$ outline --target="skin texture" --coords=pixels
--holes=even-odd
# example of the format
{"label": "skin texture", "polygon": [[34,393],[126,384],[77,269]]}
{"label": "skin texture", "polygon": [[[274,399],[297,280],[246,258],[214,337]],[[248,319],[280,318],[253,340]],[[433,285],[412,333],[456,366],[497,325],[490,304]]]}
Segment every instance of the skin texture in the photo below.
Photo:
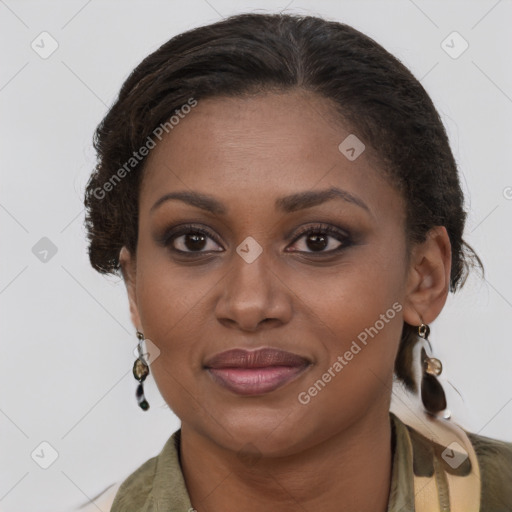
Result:
{"label": "skin texture", "polygon": [[[119,254],[134,326],[161,350],[150,367],[162,396],[182,422],[182,466],[193,506],[200,512],[334,510],[385,511],[388,501],[392,462],[389,410],[394,362],[404,321],[414,326],[435,320],[447,298],[451,257],[449,239],[444,227],[434,228],[425,242],[406,249],[404,201],[378,168],[369,146],[355,161],[349,161],[337,147],[352,131],[332,117],[333,108],[326,100],[299,90],[281,94],[271,93],[242,98],[215,98],[202,100],[149,155],[139,200],[139,235],[136,258],[124,247]],[[235,347],[250,349],[273,346],[308,358],[312,364],[296,379],[269,393],[251,397],[237,395],[214,382],[203,366],[208,357]],[[307,404],[299,403],[298,394],[307,391],[348,350],[361,332],[373,325],[397,302],[400,308],[351,360]],[[287,213],[276,210],[273,202],[281,196],[333,187],[341,188],[366,203],[367,209],[345,200],[333,199],[308,208]],[[150,213],[151,207],[164,193],[191,190],[213,196],[227,208],[224,214],[209,213],[178,200],[168,200]],[[203,246],[186,244],[187,238],[181,234],[166,246],[158,242],[172,227],[187,222],[211,231]],[[311,235],[298,235],[299,229],[320,223],[340,229],[340,236],[326,232],[325,247],[319,249]],[[250,264],[235,249],[249,236],[256,240],[263,252]],[[193,253],[191,259],[173,252],[172,247]],[[341,246],[342,250],[321,256]]]}

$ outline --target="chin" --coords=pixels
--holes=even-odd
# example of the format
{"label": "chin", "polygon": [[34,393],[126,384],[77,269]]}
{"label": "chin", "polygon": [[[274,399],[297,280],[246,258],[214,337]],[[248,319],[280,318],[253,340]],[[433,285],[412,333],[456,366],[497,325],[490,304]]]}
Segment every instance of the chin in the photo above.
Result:
{"label": "chin", "polygon": [[[253,407],[245,410],[240,409],[222,414],[222,422],[210,423],[207,427],[210,437],[223,448],[235,451],[242,456],[253,457],[277,457],[286,456],[294,453],[294,447],[303,444],[305,440],[314,437],[314,428],[309,432],[305,430],[307,424],[303,418],[297,418],[293,411],[281,410],[277,413],[275,409],[261,410]],[[299,425],[301,430],[297,430]]]}

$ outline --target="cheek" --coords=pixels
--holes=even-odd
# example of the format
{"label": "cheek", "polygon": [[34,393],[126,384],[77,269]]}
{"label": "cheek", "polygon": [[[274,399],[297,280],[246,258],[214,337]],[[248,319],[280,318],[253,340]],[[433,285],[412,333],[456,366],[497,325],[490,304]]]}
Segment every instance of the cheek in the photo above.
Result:
{"label": "cheek", "polygon": [[314,312],[319,316],[312,328],[322,349],[317,366],[302,386],[297,397],[301,407],[295,410],[294,421],[306,423],[320,435],[336,429],[345,422],[361,416],[377,403],[385,404],[389,399],[392,387],[394,363],[403,326],[401,298],[391,285],[387,288],[375,283],[369,274],[361,274],[358,278],[342,280],[338,283],[345,285],[342,291],[321,294],[317,288],[310,289],[311,295],[322,296],[322,301]]}
{"label": "cheek", "polygon": [[309,317],[311,335],[317,338],[321,347],[319,363],[315,377],[317,378],[338,362],[335,373],[344,377],[335,380],[341,386],[346,386],[348,382],[360,389],[372,384],[367,379],[380,378],[387,381],[393,370],[395,358],[403,326],[402,310],[403,306],[398,286],[388,283],[388,287],[375,282],[368,273],[337,281],[340,289],[334,291],[336,284],[331,281],[329,291],[323,290],[318,285],[309,287],[308,291],[309,297],[322,297],[315,304],[313,312]]}
{"label": "cheek", "polygon": [[400,248],[389,248],[385,251],[363,251],[357,261],[340,267],[338,271],[324,279],[309,279],[301,283],[301,290],[296,290],[298,294],[302,293],[312,312],[309,316],[311,331],[321,343],[319,364],[309,381],[309,386],[321,379],[330,383],[318,391],[319,401],[329,403],[333,406],[342,403],[346,405],[365,402],[380,394],[380,390],[388,392],[403,326],[404,254]]}
{"label": "cheek", "polygon": [[190,409],[201,397],[201,389],[197,388],[195,379],[201,365],[199,344],[205,339],[206,312],[212,312],[211,297],[211,289],[217,279],[212,280],[197,267],[179,268],[162,255],[165,251],[157,251],[153,249],[153,253],[146,256],[141,250],[137,278],[137,297],[139,314],[145,335],[158,349],[158,356],[154,358],[150,369],[159,390],[166,402],[179,417],[190,413]]}
{"label": "cheek", "polygon": [[[288,275],[289,285],[297,297],[311,309],[313,322],[315,317],[329,329],[333,335],[345,340],[355,337],[366,328],[373,325],[389,310],[390,321],[395,318],[399,306],[392,307],[396,303],[403,304],[405,285],[404,272],[405,258],[401,247],[383,247],[379,250],[378,244],[371,247],[364,247],[351,254],[339,265],[329,270],[310,269],[302,274],[298,272]],[[399,330],[402,326],[398,321]]]}
{"label": "cheek", "polygon": [[206,284],[207,277],[200,267],[181,267],[172,262],[166,251],[160,248],[150,248],[145,250],[143,246],[140,250],[140,256],[137,279],[137,296],[138,308],[142,323],[155,339],[163,343],[167,340],[176,338],[175,331],[179,331],[191,323],[191,319],[202,306],[203,302],[208,297],[208,292],[211,287]]}

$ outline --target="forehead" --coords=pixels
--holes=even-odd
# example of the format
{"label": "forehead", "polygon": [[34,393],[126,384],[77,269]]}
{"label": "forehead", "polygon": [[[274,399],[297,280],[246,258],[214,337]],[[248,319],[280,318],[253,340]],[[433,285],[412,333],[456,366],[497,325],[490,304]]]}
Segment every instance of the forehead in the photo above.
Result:
{"label": "forehead", "polygon": [[163,193],[175,190],[194,190],[213,194],[232,202],[237,199],[242,203],[252,201],[261,204],[262,200],[301,191],[336,186],[358,195],[365,195],[370,202],[389,201],[389,194],[395,194],[370,156],[368,145],[356,159],[351,160],[338,148],[345,140],[354,141],[350,127],[344,124],[329,101],[305,91],[270,93],[244,97],[218,97],[202,100],[156,145],[147,158],[140,200],[141,208],[149,208]]}

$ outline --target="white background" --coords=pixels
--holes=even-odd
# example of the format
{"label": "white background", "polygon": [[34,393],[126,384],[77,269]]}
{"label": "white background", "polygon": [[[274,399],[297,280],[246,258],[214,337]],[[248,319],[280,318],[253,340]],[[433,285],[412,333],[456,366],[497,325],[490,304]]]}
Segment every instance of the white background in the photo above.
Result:
{"label": "white background", "polygon": [[[144,385],[151,408],[147,413],[139,409],[134,396],[137,383],[131,373],[136,338],[129,316],[124,284],[117,278],[99,276],[90,266],[86,252],[83,204],[84,187],[96,160],[91,145],[93,131],[113,101],[124,79],[140,60],[177,33],[242,11],[281,11],[315,14],[347,23],[368,34],[403,61],[422,82],[443,117],[460,170],[470,212],[465,237],[483,259],[486,269],[485,279],[473,276],[462,291],[451,297],[440,318],[432,326],[431,338],[436,356],[444,362],[443,380],[456,418],[472,432],[512,441],[512,350],[510,322],[512,315],[512,274],[509,269],[512,244],[512,186],[511,157],[512,73],[509,65],[512,1],[303,1],[235,2],[231,0],[143,1],[61,1],[55,2],[0,0],[0,32],[3,61],[0,69],[1,143],[0,220],[1,231],[0,302],[1,311],[0,434],[0,509],[4,512],[70,510],[126,476],[159,450],[180,424],[163,401],[151,376]],[[30,46],[42,31],[48,31],[60,46],[48,59],[42,59]],[[440,43],[455,30],[469,43],[469,48],[457,59],[450,58]],[[59,455],[49,469],[42,469],[30,455],[45,440]],[[58,252],[44,264],[31,251],[42,237],[50,238]]]}

